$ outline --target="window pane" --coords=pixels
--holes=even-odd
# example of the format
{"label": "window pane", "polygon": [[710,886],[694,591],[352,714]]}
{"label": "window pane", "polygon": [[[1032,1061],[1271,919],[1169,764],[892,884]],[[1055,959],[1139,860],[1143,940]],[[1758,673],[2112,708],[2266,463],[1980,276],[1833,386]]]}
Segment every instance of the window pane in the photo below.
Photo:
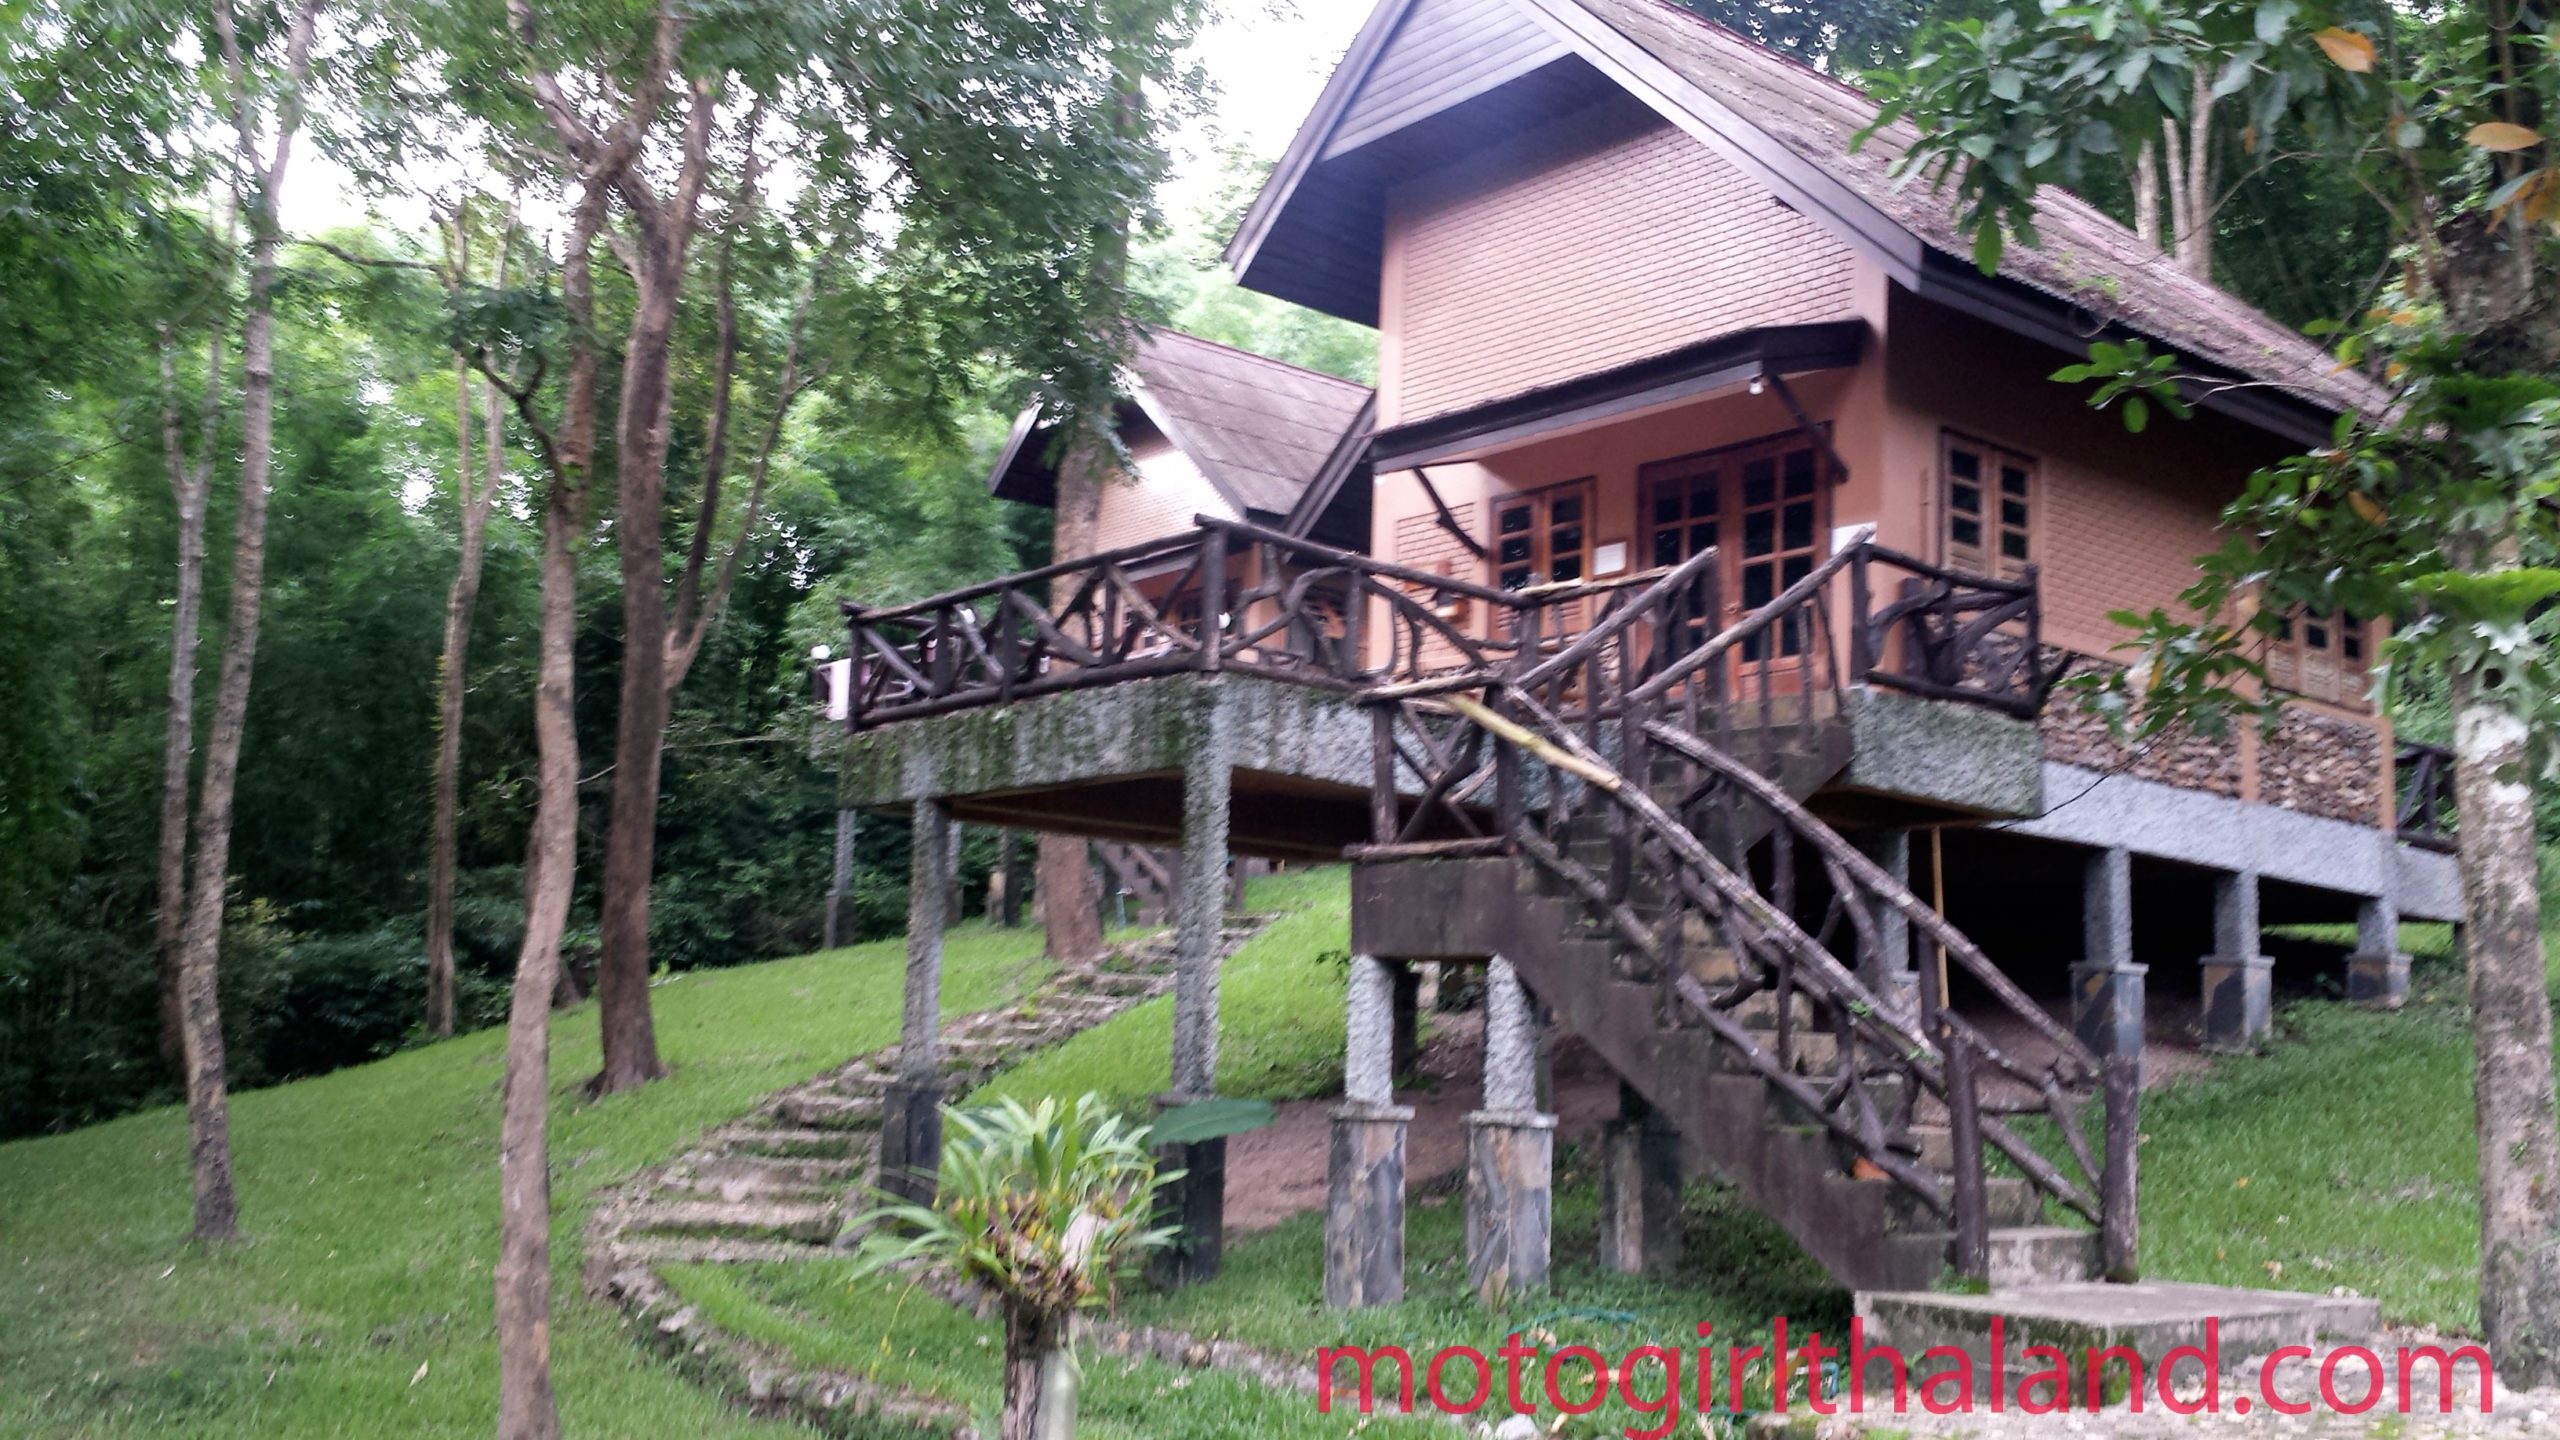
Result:
{"label": "window pane", "polygon": [[1797,550],[1809,548],[1813,544],[1814,507],[1809,501],[1792,503],[1785,507],[1782,543],[1784,549]]}
{"label": "window pane", "polygon": [[1979,489],[1973,486],[1959,484],[1950,488],[1950,505],[1954,511],[1970,515],[1978,515],[1982,508],[1982,499]]}
{"label": "window pane", "polygon": [[1530,571],[1525,567],[1503,569],[1500,573],[1499,584],[1501,588],[1510,589],[1524,588],[1529,582]]}
{"label": "window pane", "polygon": [[1808,556],[1794,556],[1782,562],[1781,571],[1784,585],[1791,585],[1805,578],[1812,570],[1812,559]]}
{"label": "window pane", "polygon": [[1717,512],[1719,504],[1720,488],[1713,475],[1701,477],[1692,492],[1690,512],[1694,515],[1710,515]]}
{"label": "window pane", "polygon": [[2304,629],[2304,642],[2307,648],[2325,650],[2329,645],[2329,631],[2326,625],[2314,622],[2306,622]]}
{"label": "window pane", "polygon": [[1505,535],[1528,530],[1531,525],[1531,509],[1525,505],[1513,505],[1503,508],[1498,514],[1498,530]]}
{"label": "window pane", "polygon": [[1951,522],[1950,531],[1951,539],[1960,546],[1978,547],[1981,543],[1982,533],[1980,521],[1958,517]]}
{"label": "window pane", "polygon": [[1579,524],[1556,529],[1553,533],[1550,547],[1551,553],[1560,558],[1567,553],[1578,554],[1583,547],[1582,530]]}
{"label": "window pane", "polygon": [[2005,465],[2001,468],[2000,487],[2004,494],[2023,498],[2028,493],[2028,471],[2016,466]]}
{"label": "window pane", "polygon": [[1505,538],[1500,543],[1498,554],[1499,559],[1503,564],[1526,563],[1531,559],[1533,552],[1530,538],[1524,534]]}
{"label": "window pane", "polygon": [[1714,546],[1717,538],[1717,526],[1712,522],[1707,522],[1690,526],[1688,552],[1693,555]]}
{"label": "window pane", "polygon": [[1676,529],[1660,529],[1654,533],[1651,564],[1657,567],[1676,565],[1681,559],[1680,532]]}
{"label": "window pane", "polygon": [[1656,496],[1653,508],[1655,524],[1667,524],[1675,522],[1682,517],[1682,496],[1676,491],[1667,491]]}
{"label": "window pane", "polygon": [[1746,609],[1755,609],[1767,603],[1774,595],[1771,568],[1764,563],[1745,567],[1742,577],[1743,603]]}
{"label": "window pane", "polygon": [[2028,548],[2026,538],[2023,534],[2015,531],[2007,531],[2002,535],[2001,548],[2004,557],[2022,561],[2028,558]]}
{"label": "window pane", "polygon": [[1554,499],[1551,505],[1551,519],[1558,523],[1581,519],[1583,504],[1581,497],[1577,496],[1561,496]]}
{"label": "window pane", "polygon": [[1807,495],[1813,492],[1815,471],[1813,451],[1800,449],[1785,456],[1784,493],[1790,497]]}
{"label": "window pane", "polygon": [[1957,478],[1970,481],[1979,479],[1982,473],[1981,458],[1977,453],[1959,448],[1949,450],[1949,463],[1950,473]]}
{"label": "window pane", "polygon": [[1763,510],[1747,515],[1744,520],[1745,531],[1743,540],[1744,554],[1754,556],[1768,554],[1773,549],[1774,529],[1774,515],[1769,511]]}
{"label": "window pane", "polygon": [[2026,507],[2022,501],[2003,499],[2001,506],[2001,517],[2004,525],[2024,530],[2028,523]]}
{"label": "window pane", "polygon": [[1579,551],[1569,555],[1559,555],[1554,563],[1551,579],[1558,582],[1578,581],[1583,576],[1583,566]]}
{"label": "window pane", "polygon": [[1776,473],[1774,461],[1766,459],[1750,461],[1744,468],[1742,499],[1747,506],[1765,505],[1775,498]]}

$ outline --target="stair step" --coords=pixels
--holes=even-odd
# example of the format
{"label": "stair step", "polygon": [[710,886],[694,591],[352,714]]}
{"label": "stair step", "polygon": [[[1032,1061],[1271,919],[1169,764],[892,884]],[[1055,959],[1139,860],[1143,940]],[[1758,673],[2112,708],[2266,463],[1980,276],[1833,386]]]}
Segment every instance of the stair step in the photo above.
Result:
{"label": "stair step", "polygon": [[863,1132],[768,1125],[746,1125],[733,1128],[717,1137],[731,1149],[751,1155],[840,1160],[852,1158]]}
{"label": "stair step", "polygon": [[1989,1283],[1995,1289],[2090,1280],[2098,1271],[2100,1235],[2094,1230],[2038,1225],[1995,1227],[1988,1232]]}
{"label": "stair step", "polygon": [[817,1182],[786,1176],[677,1174],[660,1181],[660,1192],[674,1197],[731,1203],[762,1202],[789,1203],[830,1203],[850,1191],[852,1181],[833,1183]]}
{"label": "stair step", "polygon": [[837,1205],[823,1202],[735,1201],[672,1199],[648,1202],[634,1208],[625,1229],[631,1233],[722,1237],[756,1241],[795,1241],[807,1244],[825,1244],[832,1239],[842,1224]]}
{"label": "stair step", "polygon": [[877,1095],[819,1092],[794,1093],[778,1101],[770,1108],[773,1116],[791,1126],[809,1130],[870,1130],[878,1128],[882,1103]]}
{"label": "stair step", "polygon": [[822,1247],[803,1242],[745,1240],[715,1236],[628,1235],[613,1242],[612,1249],[617,1260],[659,1264],[737,1264],[804,1261]]}

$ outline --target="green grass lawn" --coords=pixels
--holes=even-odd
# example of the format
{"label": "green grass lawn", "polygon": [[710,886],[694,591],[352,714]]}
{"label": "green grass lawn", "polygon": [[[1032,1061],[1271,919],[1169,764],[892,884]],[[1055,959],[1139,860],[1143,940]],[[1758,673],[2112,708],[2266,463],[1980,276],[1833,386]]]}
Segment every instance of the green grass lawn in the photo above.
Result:
{"label": "green grass lawn", "polygon": [[2342,1285],[2382,1301],[2386,1319],[2469,1331],[2477,1325],[2477,1155],[2473,1124],[2471,1050],[2461,974],[2443,927],[2410,926],[2402,942],[2414,955],[2411,1003],[2399,1013],[2370,1012],[2332,1001],[2300,1001],[2277,1011],[2275,1043],[2265,1057],[2217,1063],[2210,1071],[2145,1095],[2141,1159],[2144,1272],[2157,1278],[2321,1291]]}
{"label": "green grass lawn", "polygon": [[[185,1242],[190,1200],[181,1112],[142,1113],[72,1134],[0,1145],[0,1434],[23,1435],[171,1434],[256,1437],[489,1433],[495,1421],[496,1364],[489,1269],[495,1251],[500,1033],[486,1031],[330,1075],[235,1097],[232,1122],[248,1245],[204,1255]],[[635,1093],[585,1105],[567,1092],[598,1065],[594,1009],[586,1006],[555,1025],[553,1165],[559,1281],[554,1363],[570,1432],[597,1438],[798,1433],[741,1415],[649,1358],[577,1286],[581,1223],[596,1190],[671,1155],[701,1130],[748,1110],[759,1097],[896,1038],[903,946],[895,940],[752,967],[681,975],[657,989],[658,1038],[675,1075]],[[1039,981],[1038,932],[971,928],[954,931],[947,952],[943,1002],[952,1013],[994,1004]]]}
{"label": "green grass lawn", "polygon": [[[1261,877],[1248,888],[1248,909],[1277,915],[1221,968],[1218,1088],[1225,1095],[1276,1100],[1322,1095],[1339,1088],[1343,1060],[1349,905],[1347,869],[1335,867]],[[995,1078],[971,1099],[1099,1094],[1129,1114],[1150,1113],[1153,1098],[1169,1090],[1172,1001],[1169,995],[1146,1003]]]}

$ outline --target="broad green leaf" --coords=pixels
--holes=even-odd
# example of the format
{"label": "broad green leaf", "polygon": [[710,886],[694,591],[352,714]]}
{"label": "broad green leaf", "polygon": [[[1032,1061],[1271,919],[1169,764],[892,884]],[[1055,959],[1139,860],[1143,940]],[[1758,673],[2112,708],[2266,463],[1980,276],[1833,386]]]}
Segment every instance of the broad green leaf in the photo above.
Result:
{"label": "broad green leaf", "polygon": [[1975,237],[1974,260],[1979,270],[1986,274],[1997,273],[2003,249],[2004,239],[2000,223],[1995,219],[1987,218],[1979,224]]}

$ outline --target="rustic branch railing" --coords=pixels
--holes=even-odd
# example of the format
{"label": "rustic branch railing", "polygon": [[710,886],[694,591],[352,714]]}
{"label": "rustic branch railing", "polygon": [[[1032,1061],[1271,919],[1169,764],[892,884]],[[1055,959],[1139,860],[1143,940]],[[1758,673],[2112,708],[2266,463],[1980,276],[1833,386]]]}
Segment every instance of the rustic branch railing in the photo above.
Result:
{"label": "rustic branch railing", "polygon": [[[2042,656],[2039,595],[2034,566],[2014,580],[1963,574],[1869,542],[1852,548],[1851,609],[1861,619],[1852,634],[1851,677],[1930,698],[1966,701],[2029,719],[2039,713],[2061,669],[2045,667]],[[1879,582],[1897,576],[1894,595],[1878,604]]]}
{"label": "rustic branch railing", "polygon": [[2428,848],[2449,851],[2457,847],[2453,752],[2443,747],[2415,742],[2403,742],[2395,755],[2396,794],[2394,811],[2396,834],[2401,840]]}

